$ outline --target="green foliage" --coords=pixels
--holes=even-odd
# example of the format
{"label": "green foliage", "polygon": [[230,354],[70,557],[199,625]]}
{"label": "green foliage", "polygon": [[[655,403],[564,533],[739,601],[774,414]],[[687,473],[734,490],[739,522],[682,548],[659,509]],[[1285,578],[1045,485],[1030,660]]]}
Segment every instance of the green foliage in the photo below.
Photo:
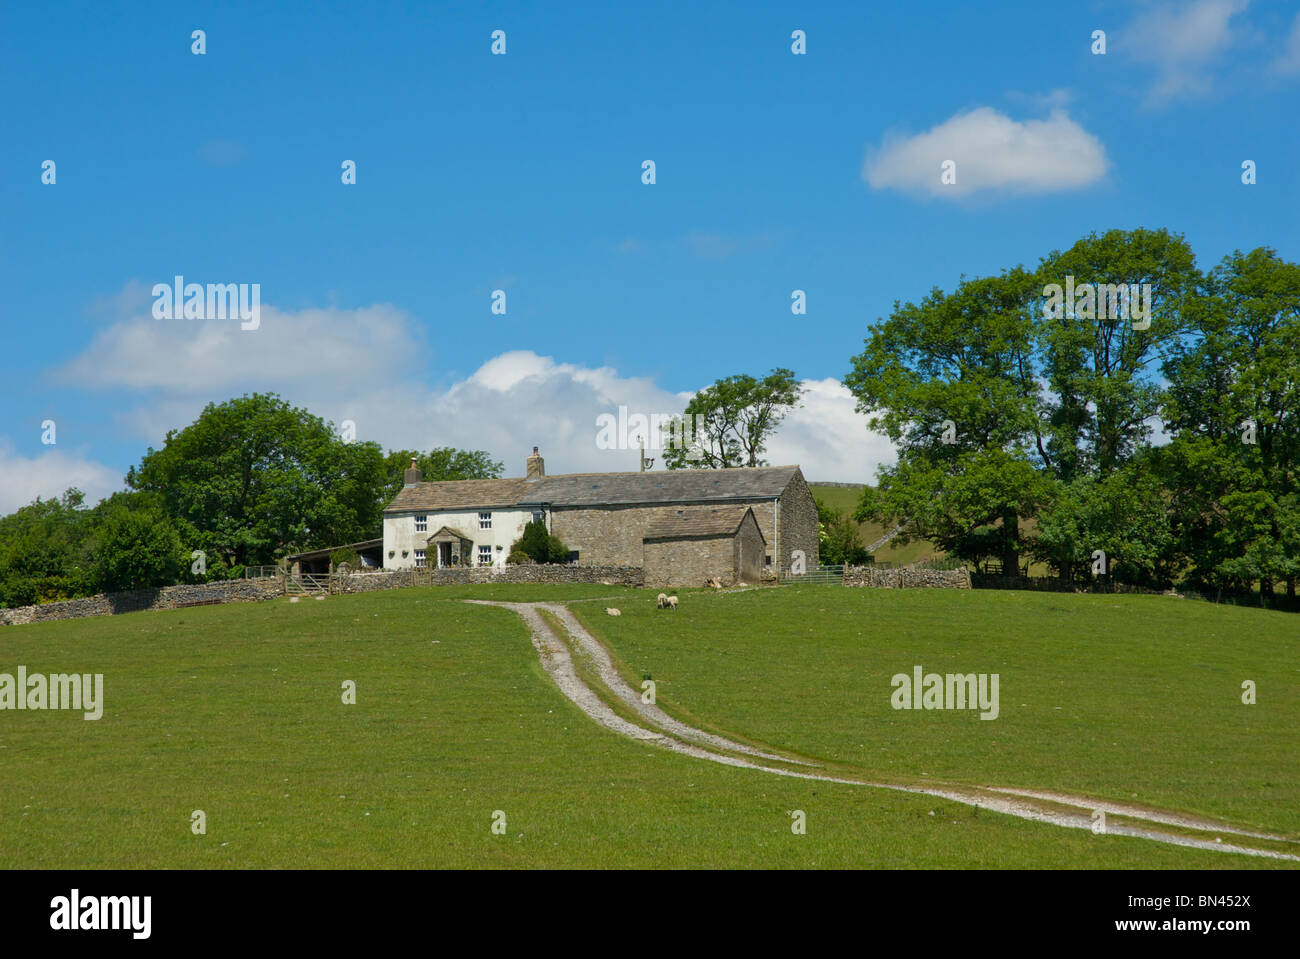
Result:
{"label": "green foliage", "polygon": [[1300,266],[1282,260],[1271,249],[1229,254],[1210,275],[1190,319],[1192,336],[1173,346],[1164,368],[1170,382],[1164,414],[1176,434],[1161,456],[1162,476],[1169,491],[1178,557],[1189,567],[1187,586],[1204,591],[1243,593],[1257,580],[1264,600],[1272,594],[1275,582],[1284,581],[1293,593],[1300,570],[1297,502],[1300,497]]}
{"label": "green foliage", "polygon": [[911,521],[899,541],[923,538],[970,561],[996,554],[1013,570],[1019,565],[1021,518],[1034,512],[1043,492],[1034,470],[1040,370],[1034,352],[1036,298],[1041,288],[1036,276],[1019,267],[994,277],[962,281],[950,296],[936,289],[919,304],[896,305],[892,315],[876,327],[844,380],[873,429],[884,431],[899,448],[898,464],[882,469],[877,488],[867,489],[855,517],[891,524]]}
{"label": "green foliage", "polygon": [[199,533],[199,547],[230,565],[271,564],[284,549],[323,547],[379,535],[386,479],[383,453],[375,443],[343,443],[330,424],[304,410],[291,407],[274,394],[255,394],[207,406],[191,426],[169,433],[161,450],[149,449],[139,465],[128,472],[127,483],[133,489],[158,493],[169,515],[182,520]]}
{"label": "green foliage", "polygon": [[1164,493],[1154,472],[1134,464],[1104,478],[1084,477],[1058,487],[1051,502],[1038,514],[1038,534],[1032,550],[1037,557],[1049,563],[1065,579],[1088,579],[1092,576],[1093,552],[1099,550],[1105,554],[1107,576],[1116,581],[1152,587],[1168,587],[1173,580],[1170,562],[1173,539]]}
{"label": "green foliage", "polygon": [[829,506],[822,499],[817,499],[819,551],[819,562],[824,565],[864,565],[871,558],[862,542],[856,522],[842,511]]}
{"label": "green foliage", "polygon": [[415,457],[424,482],[456,480],[501,478],[504,471],[504,463],[493,461],[487,452],[479,450],[471,451],[439,446],[424,454],[408,450],[389,451],[384,457],[384,466],[386,480],[383,498],[385,506],[402,489],[404,472]]}
{"label": "green foliage", "polygon": [[[761,457],[768,439],[788,412],[797,406],[802,390],[792,370],[777,368],[761,379],[742,374],[721,379],[692,397],[686,408],[684,418],[675,420],[672,430],[685,441],[664,450],[664,463],[669,469],[692,468],[721,468],[768,465]],[[695,415],[702,417],[703,426],[698,447],[688,448],[694,438],[682,424],[696,422]]]}
{"label": "green foliage", "polygon": [[156,508],[131,509],[119,505],[109,511],[97,531],[93,547],[95,584],[101,591],[108,592],[171,585],[179,577],[183,563],[183,548],[180,537],[164,512]]}
{"label": "green foliage", "polygon": [[[1027,553],[1068,577],[1086,576],[1094,550],[1106,552],[1113,580],[1160,586],[1182,579],[1195,588],[1244,591],[1257,581],[1265,598],[1281,580],[1293,591],[1300,574],[1297,504],[1300,500],[1300,268],[1266,249],[1229,255],[1208,277],[1200,274],[1186,240],[1163,229],[1090,234],[1066,251],[1047,254],[1033,273],[1018,267],[991,278],[963,279],[951,294],[935,290],[919,304],[896,304],[891,316],[877,324],[844,380],[873,426],[889,435],[900,451],[897,463],[881,470],[877,488],[865,490],[855,518],[885,523],[911,520],[901,539],[925,538],[967,562],[996,557],[1011,571]],[[1066,285],[1070,275],[1078,288],[1150,284],[1150,326],[1134,330],[1132,317],[1108,316],[1082,301],[1049,311],[1048,284]],[[1168,446],[1154,447],[1150,436],[1157,417],[1174,436]],[[1248,425],[1256,441],[1242,443]]]}
{"label": "green foliage", "polygon": [[84,495],[78,490],[70,487],[60,499],[37,500],[7,516],[0,517],[0,605],[14,607],[69,598],[88,591],[93,577],[84,553],[83,543],[91,512],[83,507]]}
{"label": "green foliage", "polygon": [[354,569],[360,568],[361,564],[360,557],[356,550],[351,547],[344,547],[330,552],[330,560],[332,567],[336,568],[345,563]]}
{"label": "green foliage", "polygon": [[[93,509],[86,509],[81,492],[70,488],[62,499],[39,500],[0,519],[0,605],[15,606],[65,599],[98,591],[237,578],[247,565],[269,565],[289,550],[328,547],[380,535],[382,510],[401,486],[401,474],[413,454],[404,450],[384,454],[375,443],[344,443],[329,423],[270,394],[253,394],[207,406],[190,426],[169,433],[161,450],[150,449],[126,477],[130,491],[116,493]],[[438,448],[419,458],[427,480],[499,477],[504,469],[484,452]],[[195,570],[189,558],[195,549],[204,553],[203,569]],[[330,559],[359,565],[356,554],[334,554]]]}
{"label": "green foliage", "polygon": [[547,550],[548,562],[553,563],[562,563],[567,561],[570,550],[556,535],[550,535],[547,539]]}
{"label": "green foliage", "polygon": [[[511,547],[509,556],[513,557],[520,552],[536,563],[561,563],[565,561],[569,550],[559,538],[549,533],[544,522],[540,520],[533,520],[526,525],[522,535]],[[513,558],[507,562],[516,562]]]}

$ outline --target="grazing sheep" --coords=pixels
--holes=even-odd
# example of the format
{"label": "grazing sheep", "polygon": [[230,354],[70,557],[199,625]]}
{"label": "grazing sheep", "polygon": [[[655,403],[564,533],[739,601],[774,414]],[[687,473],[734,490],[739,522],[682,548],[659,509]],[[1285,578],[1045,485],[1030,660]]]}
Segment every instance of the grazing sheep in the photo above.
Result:
{"label": "grazing sheep", "polygon": [[678,597],[674,595],[674,596],[667,597],[667,607],[672,610],[676,610],[678,605]]}
{"label": "grazing sheep", "polygon": [[295,596],[291,597],[290,596],[289,602],[291,603],[295,603],[299,602],[299,597]]}
{"label": "grazing sheep", "polygon": [[658,594],[657,601],[657,609],[663,609],[667,607],[668,596],[662,592]]}
{"label": "grazing sheep", "polygon": [[608,615],[613,616],[621,616],[621,610],[614,608],[606,608],[605,611]]}

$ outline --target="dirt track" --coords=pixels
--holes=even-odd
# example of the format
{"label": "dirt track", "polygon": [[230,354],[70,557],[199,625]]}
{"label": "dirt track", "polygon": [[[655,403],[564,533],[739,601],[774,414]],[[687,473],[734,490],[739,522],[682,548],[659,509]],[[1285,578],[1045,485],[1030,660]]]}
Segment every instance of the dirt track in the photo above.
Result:
{"label": "dirt track", "polygon": [[[1249,831],[1184,814],[1054,792],[965,785],[938,785],[930,787],[871,781],[816,772],[817,763],[800,757],[778,755],[689,726],[663,712],[658,706],[642,703],[641,695],[623,679],[603,645],[583,627],[566,606],[554,603],[515,603],[467,599],[469,603],[506,608],[523,617],[544,669],[563,693],[594,721],[626,737],[701,759],[783,776],[929,795],[1017,817],[1067,828],[1092,829],[1094,811],[1141,821],[1143,826],[1108,821],[1105,834],[1138,837],[1181,846],[1300,862],[1300,855],[1221,841],[1218,835],[1292,843],[1287,837]],[[579,675],[572,658],[575,650],[598,676],[603,689],[592,690]],[[1160,825],[1215,834],[1209,839],[1160,830]],[[561,623],[565,636],[557,636],[538,611],[545,610]],[[608,702],[620,702],[637,717],[636,723],[615,712]]]}

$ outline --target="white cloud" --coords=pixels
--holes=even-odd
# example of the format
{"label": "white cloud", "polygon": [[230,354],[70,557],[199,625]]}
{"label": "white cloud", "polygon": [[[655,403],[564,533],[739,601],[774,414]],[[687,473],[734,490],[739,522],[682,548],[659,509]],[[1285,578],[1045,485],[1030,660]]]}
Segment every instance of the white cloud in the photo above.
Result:
{"label": "white cloud", "polygon": [[[244,332],[237,321],[162,321],[140,316],[113,324],[56,374],[56,379],[89,387],[147,395],[147,400],[116,413],[118,427],[155,448],[161,446],[168,430],[188,426],[209,401],[221,401],[246,391],[271,391],[337,425],[352,419],[360,441],[374,440],[387,448],[428,448],[443,446],[486,450],[506,464],[507,475],[522,475],[524,458],[534,444],[542,448],[550,472],[636,470],[638,450],[605,450],[597,448],[597,417],[606,413],[676,414],[682,412],[691,393],[667,391],[650,378],[623,375],[611,366],[592,367],[563,362],[525,350],[504,352],[486,360],[469,375],[444,387],[433,387],[413,318],[390,306],[288,312],[263,305],[261,328]],[[789,416],[771,442],[766,458],[773,463],[799,463],[811,479],[874,481],[876,464],[894,460],[886,438],[869,433],[847,390],[834,379],[807,382],[803,405]]]}
{"label": "white cloud", "polygon": [[[1013,193],[1042,193],[1078,189],[1100,180],[1109,166],[1102,142],[1068,117],[1064,110],[1053,110],[1046,120],[1016,121],[988,106],[956,115],[924,133],[913,136],[887,135],[881,147],[868,153],[862,172],[864,180],[874,189],[893,189],[948,198],[962,198],[980,191],[1001,191]],[[941,183],[941,169],[946,160],[956,161],[956,183]]]}
{"label": "white cloud", "polygon": [[1207,94],[1213,86],[1212,66],[1240,37],[1231,19],[1246,9],[1250,0],[1196,0],[1192,3],[1175,5],[1165,4],[1149,10],[1135,19],[1119,34],[1117,48],[1137,62],[1149,64],[1156,70],[1155,82],[1148,95],[1148,102],[1158,103],[1175,98]]}
{"label": "white cloud", "polygon": [[[526,351],[515,351],[491,359],[467,379],[440,393],[432,393],[400,423],[390,417],[376,437],[388,447],[445,445],[487,449],[505,462],[507,475],[522,475],[524,457],[537,444],[546,458],[548,473],[636,470],[639,450],[603,450],[596,447],[600,414],[619,415],[619,406],[627,407],[627,416],[680,413],[691,395],[664,390],[648,378],[624,377],[610,367],[592,368],[563,363]],[[774,464],[800,464],[807,478],[851,482],[874,481],[877,464],[894,461],[894,452],[886,436],[868,432],[865,417],[855,412],[853,396],[836,379],[803,382],[806,391],[801,406],[787,416],[769,443],[765,459]]]}
{"label": "white cloud", "polygon": [[768,446],[767,460],[775,464],[801,463],[805,479],[835,482],[875,482],[878,465],[895,463],[897,456],[891,442],[884,434],[868,430],[865,416],[856,412],[854,398],[847,388],[833,377],[822,380],[805,380],[802,384],[805,390],[800,407],[791,412],[782,423]]}
{"label": "white cloud", "polygon": [[203,394],[271,382],[288,386],[320,379],[332,380],[341,387],[379,389],[410,369],[419,356],[427,357],[404,312],[385,304],[354,310],[327,308],[290,312],[262,305],[260,327],[243,331],[239,320],[157,320],[148,311],[114,324],[99,334],[87,349],[54,374],[57,381],[95,388],[161,389],[176,394]]}
{"label": "white cloud", "polygon": [[60,497],[69,487],[76,487],[86,494],[86,504],[92,504],[115,491],[123,488],[121,473],[84,457],[78,453],[69,453],[52,447],[31,458],[18,455],[9,439],[0,437],[0,515],[10,513],[38,498],[47,499]]}

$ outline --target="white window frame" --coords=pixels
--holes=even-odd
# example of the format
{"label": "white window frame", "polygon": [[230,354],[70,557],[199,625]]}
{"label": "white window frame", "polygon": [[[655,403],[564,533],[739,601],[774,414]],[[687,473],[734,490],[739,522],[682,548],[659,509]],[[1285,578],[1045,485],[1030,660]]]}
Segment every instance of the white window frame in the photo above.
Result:
{"label": "white window frame", "polygon": [[478,548],[478,566],[491,566],[493,563],[492,549],[490,545],[480,545]]}
{"label": "white window frame", "polygon": [[479,512],[478,514],[480,530],[488,530],[492,529],[492,512]]}
{"label": "white window frame", "polygon": [[427,515],[416,515],[414,518],[416,532],[427,532],[427,523],[428,519]]}
{"label": "white window frame", "polygon": [[420,549],[414,550],[415,564],[417,568],[423,568],[427,565],[426,550]]}

